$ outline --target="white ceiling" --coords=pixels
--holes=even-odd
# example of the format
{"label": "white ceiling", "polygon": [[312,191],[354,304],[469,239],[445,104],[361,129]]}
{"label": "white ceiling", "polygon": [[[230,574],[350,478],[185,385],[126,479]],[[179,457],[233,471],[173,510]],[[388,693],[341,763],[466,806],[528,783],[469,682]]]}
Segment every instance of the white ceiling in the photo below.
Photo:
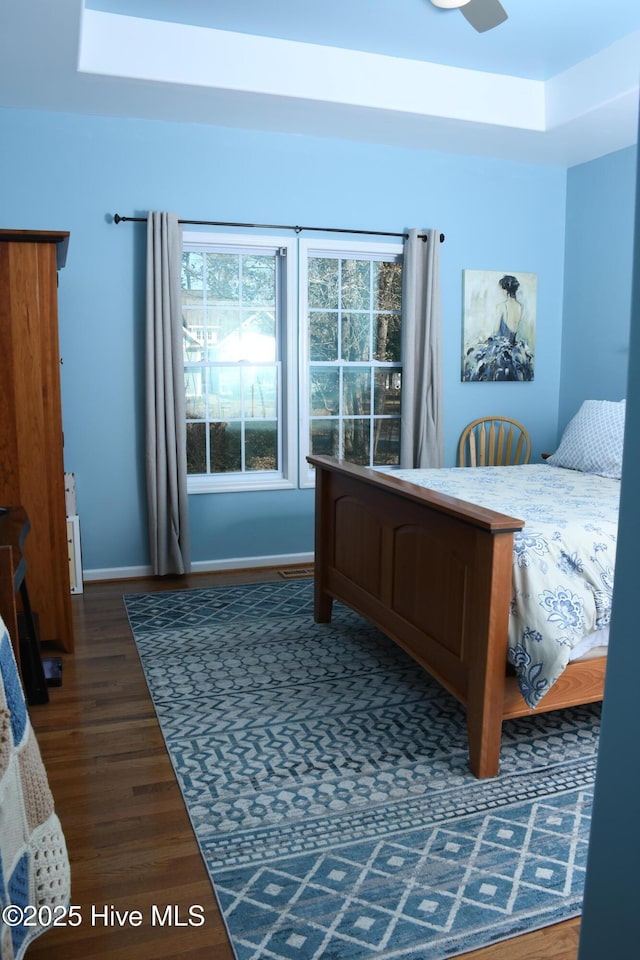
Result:
{"label": "white ceiling", "polygon": [[457,10],[438,10],[427,0],[85,0],[0,0],[0,106],[236,126],[499,157],[569,166],[636,143],[640,72],[640,0],[502,0],[510,19],[492,31],[479,35]]}

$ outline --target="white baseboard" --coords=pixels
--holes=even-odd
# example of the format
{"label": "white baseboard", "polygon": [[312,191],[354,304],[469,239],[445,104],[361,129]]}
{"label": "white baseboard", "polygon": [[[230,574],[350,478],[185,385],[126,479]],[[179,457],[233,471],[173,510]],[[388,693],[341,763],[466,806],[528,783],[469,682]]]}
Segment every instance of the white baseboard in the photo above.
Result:
{"label": "white baseboard", "polygon": [[[314,562],[314,553],[301,553],[299,554],[265,556],[245,558],[232,558],[216,561],[198,561],[192,563],[192,573],[199,573],[248,569],[264,567],[275,567],[295,565],[308,565]],[[109,580],[126,580],[152,576],[151,566],[144,566],[109,568],[83,569],[83,582]]]}
{"label": "white baseboard", "polygon": [[150,566],[138,566],[134,567],[103,568],[91,569],[84,569],[83,574],[84,582],[108,580],[125,580],[138,578],[152,576],[151,570]]}

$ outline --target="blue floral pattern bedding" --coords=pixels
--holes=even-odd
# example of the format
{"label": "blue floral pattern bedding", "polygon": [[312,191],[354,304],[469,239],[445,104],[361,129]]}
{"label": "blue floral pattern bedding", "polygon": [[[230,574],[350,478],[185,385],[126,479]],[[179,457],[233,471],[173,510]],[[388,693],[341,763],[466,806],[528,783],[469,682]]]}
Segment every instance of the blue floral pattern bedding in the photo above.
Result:
{"label": "blue floral pattern bedding", "polygon": [[571,658],[571,651],[581,639],[607,626],[610,620],[614,570],[620,485],[619,480],[543,464],[510,467],[456,468],[393,471],[394,476],[526,521],[524,528],[514,536],[513,573],[513,592],[509,622],[509,660],[515,669],[522,695],[529,706],[535,707],[561,674]]}

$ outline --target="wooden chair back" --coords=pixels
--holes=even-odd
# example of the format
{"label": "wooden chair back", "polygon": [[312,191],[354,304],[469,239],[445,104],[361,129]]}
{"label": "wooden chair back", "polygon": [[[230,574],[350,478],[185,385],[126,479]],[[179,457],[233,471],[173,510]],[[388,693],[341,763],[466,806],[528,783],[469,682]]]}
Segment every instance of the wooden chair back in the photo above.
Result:
{"label": "wooden chair back", "polygon": [[460,438],[458,450],[458,467],[469,466],[474,467],[485,466],[505,466],[529,463],[531,452],[531,441],[527,430],[521,423],[510,418],[497,416],[479,418],[468,425],[464,430]]}

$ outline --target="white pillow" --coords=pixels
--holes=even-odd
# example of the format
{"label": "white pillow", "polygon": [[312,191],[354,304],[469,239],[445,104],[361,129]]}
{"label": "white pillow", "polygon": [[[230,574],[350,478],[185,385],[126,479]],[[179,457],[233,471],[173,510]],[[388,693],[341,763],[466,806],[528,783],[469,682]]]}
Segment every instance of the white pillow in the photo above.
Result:
{"label": "white pillow", "polygon": [[566,427],[557,450],[546,462],[552,465],[618,479],[621,475],[626,402],[586,400]]}

